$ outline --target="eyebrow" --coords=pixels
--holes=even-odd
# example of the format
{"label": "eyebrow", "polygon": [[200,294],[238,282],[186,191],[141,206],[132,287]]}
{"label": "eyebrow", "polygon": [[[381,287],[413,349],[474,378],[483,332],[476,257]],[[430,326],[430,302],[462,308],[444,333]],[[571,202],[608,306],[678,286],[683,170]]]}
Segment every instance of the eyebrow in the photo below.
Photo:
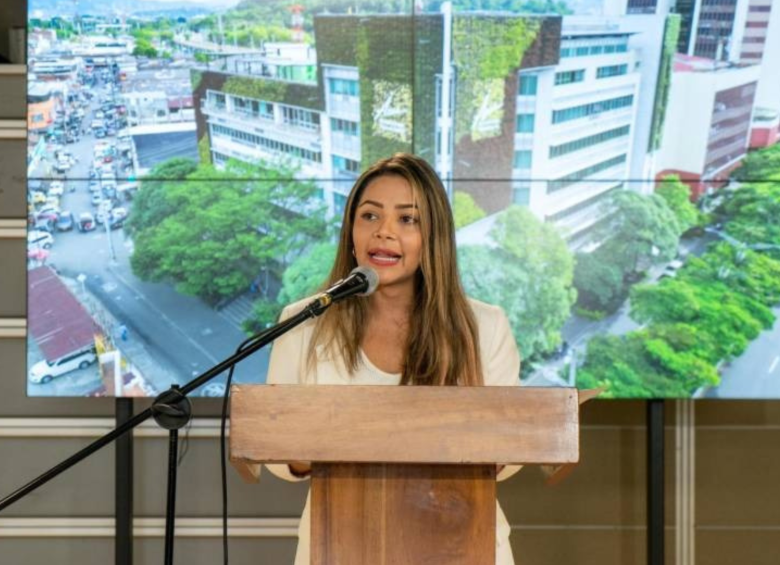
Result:
{"label": "eyebrow", "polygon": [[[362,202],[357,206],[360,207],[366,205],[373,205],[379,208],[384,209],[384,205],[376,201],[370,200],[366,200]],[[395,209],[417,209],[417,206],[414,204],[400,204],[395,206]]]}

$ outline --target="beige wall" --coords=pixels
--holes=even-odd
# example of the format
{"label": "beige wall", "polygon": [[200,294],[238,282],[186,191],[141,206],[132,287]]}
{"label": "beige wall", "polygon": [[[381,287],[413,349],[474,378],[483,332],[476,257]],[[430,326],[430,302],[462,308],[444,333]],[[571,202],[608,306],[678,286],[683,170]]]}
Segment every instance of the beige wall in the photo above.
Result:
{"label": "beige wall", "polygon": [[[685,428],[675,426],[676,402],[667,402],[666,531],[666,563],[777,565],[780,555],[780,402],[696,402],[695,444],[683,442]],[[537,469],[528,469],[499,486],[500,499],[513,528],[512,541],[518,564],[638,565],[645,562],[645,404],[639,401],[593,402],[583,406],[582,462],[572,476],[558,487],[545,487]],[[0,514],[0,563],[35,565],[102,565],[112,562],[113,450],[110,446]],[[114,401],[105,399],[27,399],[25,393],[25,342],[18,338],[0,338],[0,497],[7,494],[110,429]],[[195,399],[196,422],[188,453],[180,470],[179,505],[180,524],[189,526],[176,545],[178,563],[214,563],[220,561],[219,519],[220,515],[217,404]],[[295,545],[295,522],[303,503],[306,488],[265,477],[259,486],[244,485],[230,472],[231,517],[243,532],[231,539],[232,563],[291,563]],[[25,315],[25,276],[24,219],[24,139],[0,140],[0,334]],[[136,563],[161,563],[165,491],[166,435],[149,424],[135,435]],[[23,76],[0,75],[0,119],[25,119]],[[688,492],[683,501],[675,498],[675,492]],[[137,411],[148,405],[148,401],[136,401]],[[696,467],[677,465],[684,459]]]}

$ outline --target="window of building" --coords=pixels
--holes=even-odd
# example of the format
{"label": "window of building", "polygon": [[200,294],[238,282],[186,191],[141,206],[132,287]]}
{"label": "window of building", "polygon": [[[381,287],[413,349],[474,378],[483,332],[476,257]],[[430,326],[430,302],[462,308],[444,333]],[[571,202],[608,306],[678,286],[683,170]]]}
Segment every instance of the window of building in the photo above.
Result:
{"label": "window of building", "polygon": [[628,125],[616,128],[578,139],[558,145],[549,147],[549,158],[555,158],[561,156],[621,137],[628,136],[631,127]]}
{"label": "window of building", "polygon": [[519,151],[515,151],[514,156],[514,169],[530,169],[532,162],[532,152],[529,150],[521,150]]}
{"label": "window of building", "polygon": [[570,174],[555,180],[548,182],[547,191],[548,194],[567,188],[572,185],[582,181],[593,175],[626,162],[626,153],[589,166]]}
{"label": "window of building", "polygon": [[619,97],[606,100],[553,111],[553,124],[555,124],[612,111],[631,106],[633,103],[633,94]]}
{"label": "window of building", "polygon": [[560,72],[555,74],[555,85],[561,85],[575,83],[583,81],[585,72],[584,69],[576,70]]}
{"label": "window of building", "polygon": [[320,117],[319,113],[299,108],[287,106],[283,106],[282,109],[283,122],[294,127],[312,130],[318,130],[320,123]]}
{"label": "window of building", "polygon": [[597,72],[597,79],[601,79],[611,77],[619,76],[627,74],[628,70],[628,64],[621,64],[619,65],[612,65],[608,66],[598,67]]}
{"label": "window of building", "polygon": [[297,158],[315,163],[322,163],[322,157],[321,152],[314,151],[247,132],[238,130],[217,124],[211,124],[211,134],[216,138],[227,138],[231,141],[253,148],[258,148],[281,156]]}
{"label": "window of building", "polygon": [[537,85],[538,79],[537,75],[533,74],[520,74],[519,93],[520,95],[529,96],[535,96],[537,93]]}
{"label": "window of building", "polygon": [[360,170],[360,162],[337,155],[332,155],[332,161],[333,167],[336,173],[347,173],[357,175]]}
{"label": "window of building", "polygon": [[336,218],[343,217],[346,208],[347,196],[339,193],[334,193],[334,209]]}
{"label": "window of building", "polygon": [[357,122],[335,118],[331,118],[331,130],[335,133],[340,133],[351,136],[360,136],[359,125]]}
{"label": "window of building", "polygon": [[512,184],[512,203],[517,205],[528,206],[530,203],[530,193],[531,187],[529,182],[525,180],[515,181]]}
{"label": "window of building", "polygon": [[534,132],[534,122],[535,118],[534,114],[518,114],[516,121],[516,133],[530,133]]}
{"label": "window of building", "polygon": [[330,78],[329,81],[329,91],[331,94],[355,96],[359,96],[359,88],[358,81],[354,80]]}
{"label": "window of building", "polygon": [[601,36],[599,37],[573,37],[562,39],[560,53],[561,58],[591,56],[614,53],[623,53],[628,51],[628,36]]}
{"label": "window of building", "polygon": [[209,92],[209,97],[212,101],[216,108],[221,109],[225,109],[226,105],[226,97],[224,93]]}
{"label": "window of building", "polygon": [[621,183],[604,192],[599,194],[598,194],[579,203],[554,214],[548,215],[544,218],[549,222],[555,222],[575,214],[581,211],[604,201],[606,198],[611,197],[614,192],[623,188],[623,183]]}

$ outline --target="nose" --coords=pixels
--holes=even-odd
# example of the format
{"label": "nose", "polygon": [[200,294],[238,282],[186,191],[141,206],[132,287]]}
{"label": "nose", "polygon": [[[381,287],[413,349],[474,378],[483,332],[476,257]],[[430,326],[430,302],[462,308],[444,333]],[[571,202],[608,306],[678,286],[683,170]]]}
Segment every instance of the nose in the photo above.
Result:
{"label": "nose", "polygon": [[392,217],[389,215],[384,218],[378,223],[376,231],[374,235],[381,239],[395,239],[396,236],[395,231],[395,225]]}

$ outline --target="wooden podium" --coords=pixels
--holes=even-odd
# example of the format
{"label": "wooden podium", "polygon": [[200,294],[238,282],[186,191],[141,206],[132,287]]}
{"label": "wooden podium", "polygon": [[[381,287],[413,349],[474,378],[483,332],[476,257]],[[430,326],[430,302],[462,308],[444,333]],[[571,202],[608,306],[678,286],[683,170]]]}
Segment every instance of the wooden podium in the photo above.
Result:
{"label": "wooden podium", "polygon": [[231,389],[230,459],[245,480],[257,481],[262,463],[312,462],[311,508],[311,563],[315,565],[419,565],[495,565],[496,464],[575,464],[579,458],[579,396],[577,390],[567,388],[241,385]]}

